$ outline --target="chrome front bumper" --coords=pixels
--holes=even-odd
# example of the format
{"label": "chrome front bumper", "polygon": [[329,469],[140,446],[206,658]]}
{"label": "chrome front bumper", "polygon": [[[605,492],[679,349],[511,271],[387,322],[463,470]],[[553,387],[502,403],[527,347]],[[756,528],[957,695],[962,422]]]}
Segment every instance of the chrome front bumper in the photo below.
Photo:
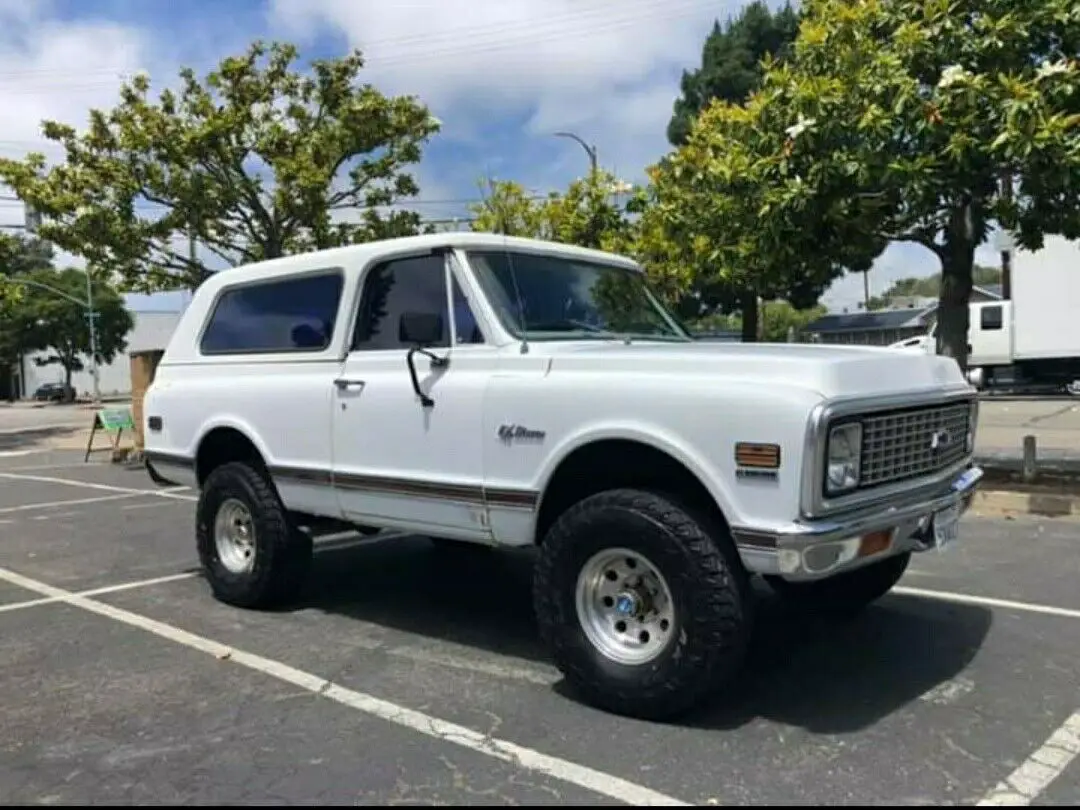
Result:
{"label": "chrome front bumper", "polygon": [[973,465],[940,489],[879,504],[820,520],[798,521],[776,528],[733,527],[733,536],[744,565],[753,573],[776,575],[791,581],[823,579],[907,551],[926,551],[935,547],[932,518],[955,507],[962,515],[969,507],[984,472]]}

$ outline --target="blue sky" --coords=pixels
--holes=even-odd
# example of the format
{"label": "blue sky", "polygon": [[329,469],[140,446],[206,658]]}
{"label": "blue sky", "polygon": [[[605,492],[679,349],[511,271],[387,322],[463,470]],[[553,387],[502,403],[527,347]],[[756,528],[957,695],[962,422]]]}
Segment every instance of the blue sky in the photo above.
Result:
{"label": "blue sky", "polygon": [[[5,125],[0,135],[0,154],[14,157],[41,146],[39,123],[45,117],[82,125],[88,107],[112,105],[121,77],[146,69],[157,87],[173,81],[181,64],[204,71],[228,53],[239,53],[255,38],[289,39],[301,47],[302,59],[339,54],[359,46],[368,58],[367,79],[386,94],[413,93],[427,103],[444,125],[415,171],[423,190],[414,205],[432,220],[465,216],[483,178],[513,179],[540,193],[561,188],[587,170],[587,156],[577,144],[552,133],[570,129],[596,147],[601,164],[630,182],[642,181],[644,168],[667,151],[665,133],[681,70],[699,63],[701,43],[713,21],[738,10],[738,0],[355,0],[193,0],[182,4],[159,0],[0,0],[0,100]],[[899,244],[886,251],[871,274],[872,292],[881,292],[896,278],[937,272],[936,259],[920,247]],[[848,277],[835,284],[824,299],[833,308],[854,307],[862,297],[862,277]],[[0,199],[0,225],[22,221],[19,204]]]}

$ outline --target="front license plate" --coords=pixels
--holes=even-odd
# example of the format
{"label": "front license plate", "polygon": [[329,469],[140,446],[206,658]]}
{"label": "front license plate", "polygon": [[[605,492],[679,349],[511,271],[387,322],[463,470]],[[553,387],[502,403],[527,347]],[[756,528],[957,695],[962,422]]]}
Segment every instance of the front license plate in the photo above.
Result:
{"label": "front license plate", "polygon": [[935,513],[933,520],[933,528],[935,547],[940,550],[951,544],[958,538],[959,530],[959,523],[961,512],[959,505],[955,505]]}

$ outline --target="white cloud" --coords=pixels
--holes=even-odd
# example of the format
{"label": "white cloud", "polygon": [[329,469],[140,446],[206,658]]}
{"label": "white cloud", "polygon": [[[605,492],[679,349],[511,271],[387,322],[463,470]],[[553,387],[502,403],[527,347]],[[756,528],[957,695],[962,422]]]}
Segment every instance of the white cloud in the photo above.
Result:
{"label": "white cloud", "polygon": [[0,155],[18,156],[34,149],[44,150],[47,145],[41,134],[41,122],[47,118],[81,126],[86,123],[89,107],[110,106],[116,101],[118,89],[124,77],[143,67],[149,43],[144,34],[135,28],[111,21],[83,21],[61,22],[48,17],[48,3],[19,3],[3,0],[0,4],[0,109],[4,109],[4,128],[0,138]]}
{"label": "white cloud", "polygon": [[[274,21],[292,36],[311,38],[324,31],[334,32],[365,53],[368,78],[385,92],[417,94],[447,122],[445,136],[466,140],[478,129],[509,114],[525,120],[524,134],[543,138],[560,129],[572,129],[597,147],[601,163],[640,180],[643,168],[667,150],[665,131],[678,90],[679,72],[698,65],[704,38],[716,16],[725,17],[743,4],[738,0],[669,0],[459,0],[414,0],[394,3],[372,0],[271,0]],[[567,164],[580,174],[584,155],[577,154]],[[561,177],[544,185],[557,185]]]}
{"label": "white cloud", "polygon": [[[139,68],[147,51],[147,40],[139,30],[110,21],[86,21],[60,22],[50,18],[50,3],[0,0],[0,107],[3,111],[4,130],[0,133],[0,157],[19,158],[31,151],[41,151],[52,160],[62,154],[41,135],[42,120],[56,120],[80,127],[86,124],[90,107],[112,105],[123,76]],[[0,186],[0,225],[22,225],[23,205],[11,199],[12,191]],[[64,263],[79,264],[74,257],[65,254],[57,258]]]}

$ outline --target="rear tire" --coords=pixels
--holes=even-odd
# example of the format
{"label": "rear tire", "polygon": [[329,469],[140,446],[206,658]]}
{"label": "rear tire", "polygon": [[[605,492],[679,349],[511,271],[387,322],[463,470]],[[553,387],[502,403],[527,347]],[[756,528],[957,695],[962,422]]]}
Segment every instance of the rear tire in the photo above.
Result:
{"label": "rear tire", "polygon": [[312,560],[313,546],[312,539],[294,525],[271,483],[263,473],[246,463],[231,462],[214,469],[204,482],[198,503],[196,533],[199,558],[215,598],[227,604],[245,608],[266,608],[279,606],[294,599],[302,588]]}
{"label": "rear tire", "polygon": [[791,582],[772,576],[766,578],[771,588],[786,600],[805,610],[832,616],[847,617],[858,614],[874,602],[887,594],[901,579],[910,561],[911,553],[905,552],[858,569],[822,580],[809,582]]}
{"label": "rear tire", "polygon": [[535,570],[533,596],[540,634],[572,689],[592,705],[617,714],[655,720],[674,717],[694,707],[741,669],[751,630],[752,595],[747,577],[727,532],[661,494],[621,488],[594,495],[573,506],[558,519],[544,538]]}

